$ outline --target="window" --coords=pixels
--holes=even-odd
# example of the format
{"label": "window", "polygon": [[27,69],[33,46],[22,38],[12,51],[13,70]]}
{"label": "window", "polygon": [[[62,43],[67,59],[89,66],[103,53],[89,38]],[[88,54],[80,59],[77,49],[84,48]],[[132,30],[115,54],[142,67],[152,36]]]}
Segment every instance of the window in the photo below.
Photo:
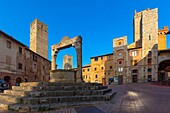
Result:
{"label": "window", "polygon": [[133,69],[135,70],[132,70],[132,73],[137,73],[137,69]]}
{"label": "window", "polygon": [[95,78],[98,78],[98,75],[95,75]]}
{"label": "window", "polygon": [[121,45],[121,42],[117,43],[120,45]]}
{"label": "window", "polygon": [[98,58],[94,58],[95,61],[98,61]]}
{"label": "window", "polygon": [[7,44],[7,48],[9,48],[10,50],[11,46],[11,42],[10,41],[6,41],[8,42],[5,44]]}
{"label": "window", "polygon": [[148,68],[148,71],[149,73],[153,71],[152,70],[151,68]]}
{"label": "window", "polygon": [[33,55],[33,60],[36,61],[37,61],[37,56]]}
{"label": "window", "polygon": [[137,56],[137,51],[132,51],[132,56]]}
{"label": "window", "polygon": [[22,49],[23,48],[19,47],[19,53],[23,54],[22,53]]}
{"label": "window", "polygon": [[118,68],[118,72],[122,72],[123,70],[123,68]]}
{"label": "window", "polygon": [[22,69],[22,64],[20,63],[18,63],[18,69]]}
{"label": "window", "polygon": [[97,69],[98,68],[94,68],[95,72]]}
{"label": "window", "polygon": [[101,67],[101,70],[103,70],[103,67]]}
{"label": "window", "polygon": [[102,55],[101,60],[103,60],[103,56]]}
{"label": "window", "polygon": [[84,75],[84,79],[87,79],[87,75]]}
{"label": "window", "polygon": [[119,61],[119,64],[122,64],[122,61]]}
{"label": "window", "polygon": [[151,36],[149,34],[148,40],[151,40]]}
{"label": "window", "polygon": [[148,53],[148,57],[152,57],[152,52],[150,50]]}
{"label": "window", "polygon": [[112,66],[110,66],[110,69],[112,69]]}
{"label": "window", "polygon": [[89,71],[89,69],[86,70]]}
{"label": "window", "polygon": [[148,58],[148,65],[151,65],[152,61],[152,59],[150,58]]}
{"label": "window", "polygon": [[83,69],[83,72],[85,72],[85,69]]}
{"label": "window", "polygon": [[36,81],[37,77],[35,74],[35,79]]}
{"label": "window", "polygon": [[120,52],[117,54],[120,56],[123,54]]}
{"label": "window", "polygon": [[43,29],[43,25],[41,25],[41,29]]}

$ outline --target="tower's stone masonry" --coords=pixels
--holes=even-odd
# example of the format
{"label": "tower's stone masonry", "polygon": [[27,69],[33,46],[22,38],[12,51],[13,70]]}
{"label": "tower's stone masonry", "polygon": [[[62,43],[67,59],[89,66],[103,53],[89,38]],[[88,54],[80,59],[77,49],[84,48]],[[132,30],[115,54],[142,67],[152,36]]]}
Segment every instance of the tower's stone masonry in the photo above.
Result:
{"label": "tower's stone masonry", "polygon": [[30,49],[35,52],[47,59],[48,59],[48,26],[41,22],[40,20],[36,19],[31,23],[30,28]]}
{"label": "tower's stone masonry", "polygon": [[63,69],[68,69],[66,70],[71,69],[72,69],[73,65],[73,63],[72,56],[68,55],[65,55],[63,58]]}

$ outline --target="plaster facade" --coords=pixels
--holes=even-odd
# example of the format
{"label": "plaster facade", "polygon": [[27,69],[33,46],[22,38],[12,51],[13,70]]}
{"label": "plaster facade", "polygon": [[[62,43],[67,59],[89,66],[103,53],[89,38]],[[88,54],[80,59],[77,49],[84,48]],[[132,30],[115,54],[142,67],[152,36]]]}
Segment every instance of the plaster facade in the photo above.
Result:
{"label": "plaster facade", "polygon": [[112,54],[107,54],[99,56],[91,57],[91,64],[83,67],[82,70],[83,68],[83,80],[86,82],[101,83],[105,85],[105,84],[109,84],[109,78],[113,78],[114,73],[113,70],[113,54],[111,53]]}

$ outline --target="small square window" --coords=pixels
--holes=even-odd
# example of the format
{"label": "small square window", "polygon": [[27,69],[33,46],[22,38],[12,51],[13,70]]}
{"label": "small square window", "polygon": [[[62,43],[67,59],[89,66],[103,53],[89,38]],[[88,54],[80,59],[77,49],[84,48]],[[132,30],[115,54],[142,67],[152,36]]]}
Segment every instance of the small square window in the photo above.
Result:
{"label": "small square window", "polygon": [[97,69],[98,68],[94,68],[95,72]]}
{"label": "small square window", "polygon": [[89,71],[89,69],[86,70]]}
{"label": "small square window", "polygon": [[148,68],[148,72],[152,72],[152,69],[150,68]]}
{"label": "small square window", "polygon": [[37,56],[33,55],[33,60],[36,61],[37,61]]}
{"label": "small square window", "polygon": [[5,44],[7,44],[7,48],[9,48],[10,50],[11,46],[11,42],[10,41],[6,41],[8,42]]}
{"label": "small square window", "polygon": [[96,61],[98,61],[98,58],[93,59]]}
{"label": "small square window", "polygon": [[112,66],[110,66],[110,69],[112,69]]}
{"label": "small square window", "polygon": [[18,63],[18,69],[22,69],[22,64],[20,63]]}
{"label": "small square window", "polygon": [[101,60],[103,60],[103,56],[102,55]]}
{"label": "small square window", "polygon": [[19,47],[19,53],[23,54],[22,53],[22,49],[23,48]]}
{"label": "small square window", "polygon": [[132,51],[132,56],[137,56],[137,51]]}
{"label": "small square window", "polygon": [[118,72],[122,72],[123,70],[123,68],[118,68]]}
{"label": "small square window", "polygon": [[102,70],[105,68],[101,67],[101,71]]}
{"label": "small square window", "polygon": [[120,56],[123,54],[120,52],[117,54]]}

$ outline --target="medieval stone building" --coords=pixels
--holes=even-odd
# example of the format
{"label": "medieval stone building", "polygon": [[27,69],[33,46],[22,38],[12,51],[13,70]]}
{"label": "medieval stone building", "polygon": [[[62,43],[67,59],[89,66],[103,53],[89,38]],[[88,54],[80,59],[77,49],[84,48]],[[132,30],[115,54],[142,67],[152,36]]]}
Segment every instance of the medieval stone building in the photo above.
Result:
{"label": "medieval stone building", "polygon": [[[127,36],[116,38],[113,39],[113,56],[112,61],[109,61],[113,68],[110,73],[112,73],[110,76],[106,74],[101,74],[102,70],[106,68],[107,67],[99,68],[96,72],[95,70],[92,59],[91,60],[91,64],[83,67],[84,71],[83,72],[84,81],[89,82],[109,83],[110,78],[114,78],[118,79],[118,83],[120,84],[124,83],[145,82],[155,81],[160,80],[167,80],[170,76],[170,68],[167,67],[170,66],[170,55],[169,57],[170,50],[166,49],[166,35],[169,34],[168,27],[169,26],[165,26],[162,30],[158,28],[158,9],[156,8],[151,10],[149,9],[139,12],[135,11],[134,16],[133,24],[134,26],[134,42],[131,44],[127,44]],[[100,79],[95,81],[94,75],[103,75]],[[98,68],[99,67],[103,66],[103,63],[99,62],[97,64]],[[163,64],[167,64],[164,67]],[[91,70],[88,73],[87,70]],[[87,78],[92,78],[91,80]]]}
{"label": "medieval stone building", "polygon": [[107,54],[99,56],[91,57],[91,64],[89,65],[87,65],[82,68],[83,72],[83,78],[85,82],[93,82],[107,84],[109,83],[109,78],[113,78],[114,74],[112,73],[114,73],[113,68],[114,67],[113,64],[113,54],[111,53],[112,54]]}
{"label": "medieval stone building", "polygon": [[[2,31],[0,31],[0,55],[0,79],[2,79],[6,81],[11,85],[15,85],[20,83],[24,81],[48,81],[50,76],[49,70],[50,70],[51,63],[47,58],[47,48],[45,48],[44,52],[46,53],[44,57],[40,55],[42,53],[36,53],[36,51],[33,51],[28,47],[11,36],[10,36]],[[36,34],[37,31],[35,30],[40,30],[37,32],[48,32],[43,30],[47,27],[40,23],[44,26],[42,29],[38,27],[38,29],[35,28],[31,26],[30,35],[32,41],[33,34]],[[42,42],[41,42],[40,46],[38,41],[41,41],[42,36],[39,36],[39,39],[35,41],[37,45],[36,46],[40,48],[41,45],[42,47]],[[31,42],[30,48],[31,47],[32,48],[36,44]],[[32,23],[36,22],[36,24],[38,20],[37,19]],[[46,34],[45,37],[47,36]]]}

